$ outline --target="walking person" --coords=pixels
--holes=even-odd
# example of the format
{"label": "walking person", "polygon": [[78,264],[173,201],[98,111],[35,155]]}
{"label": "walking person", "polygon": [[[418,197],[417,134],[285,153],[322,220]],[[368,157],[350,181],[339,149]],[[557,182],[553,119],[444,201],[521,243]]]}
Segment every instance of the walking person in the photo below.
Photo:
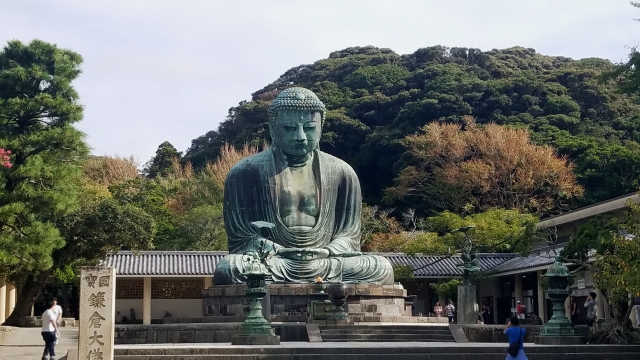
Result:
{"label": "walking person", "polygon": [[508,348],[506,360],[528,360],[525,354],[524,349],[524,341],[526,334],[526,330],[519,326],[519,321],[520,319],[516,316],[512,316],[510,320],[506,328],[505,327],[504,334],[508,336],[509,342],[509,348]]}
{"label": "walking person", "polygon": [[53,301],[47,302],[47,309],[42,315],[42,322],[43,324],[41,333],[44,341],[45,341],[45,346],[42,358],[42,360],[47,360],[47,354],[49,360],[55,360],[55,345],[57,336],[59,336],[59,331],[56,320],[57,320],[57,316],[53,309],[55,305]]}
{"label": "walking person", "polygon": [[[63,313],[63,311],[60,305],[58,305],[57,297],[53,297],[52,302],[53,300],[54,306],[53,311],[56,316],[56,320],[57,328],[59,329],[61,325],[61,321]],[[59,338],[59,334],[57,337],[56,335],[56,345],[58,345]]]}
{"label": "walking person", "polygon": [[595,318],[597,303],[595,299],[596,299],[596,293],[594,292],[590,292],[584,305],[585,308],[587,308],[587,312],[585,320],[586,324],[589,326],[591,331],[595,331],[595,327],[594,326],[595,322]]}
{"label": "walking person", "polygon": [[455,310],[455,306],[453,305],[453,301],[450,299],[448,299],[448,302],[445,308],[446,313],[449,320],[449,323],[453,323],[454,321]]}

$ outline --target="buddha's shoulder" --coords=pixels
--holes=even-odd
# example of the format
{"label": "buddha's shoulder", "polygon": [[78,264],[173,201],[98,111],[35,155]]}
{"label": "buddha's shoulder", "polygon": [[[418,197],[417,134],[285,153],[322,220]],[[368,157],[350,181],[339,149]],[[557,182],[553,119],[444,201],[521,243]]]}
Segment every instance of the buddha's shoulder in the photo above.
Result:
{"label": "buddha's shoulder", "polygon": [[327,153],[318,150],[318,154],[320,161],[326,165],[330,165],[340,169],[347,174],[351,174],[355,175],[355,172],[351,166],[343,160]]}
{"label": "buddha's shoulder", "polygon": [[233,176],[244,175],[258,171],[262,169],[269,164],[267,163],[274,160],[270,150],[266,150],[261,152],[251,155],[242,159],[234,164],[230,170],[228,176]]}

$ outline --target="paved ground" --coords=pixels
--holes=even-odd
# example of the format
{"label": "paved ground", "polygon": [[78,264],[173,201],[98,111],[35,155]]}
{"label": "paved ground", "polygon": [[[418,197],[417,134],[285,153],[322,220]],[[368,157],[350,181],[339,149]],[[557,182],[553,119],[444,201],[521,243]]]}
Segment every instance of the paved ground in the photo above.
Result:
{"label": "paved ground", "polygon": [[[0,360],[37,360],[41,358],[44,347],[44,342],[40,333],[41,328],[20,328],[6,337],[0,345]],[[62,360],[66,359],[66,354],[69,349],[77,347],[77,328],[61,328],[61,337],[55,349],[57,359]]]}

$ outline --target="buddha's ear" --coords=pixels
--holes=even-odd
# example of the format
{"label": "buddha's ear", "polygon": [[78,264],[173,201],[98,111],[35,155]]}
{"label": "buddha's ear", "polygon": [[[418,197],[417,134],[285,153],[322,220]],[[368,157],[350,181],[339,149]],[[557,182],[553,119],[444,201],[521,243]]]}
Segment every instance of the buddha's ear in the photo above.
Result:
{"label": "buddha's ear", "polygon": [[269,121],[268,129],[269,129],[271,144],[275,144],[274,129],[275,122]]}

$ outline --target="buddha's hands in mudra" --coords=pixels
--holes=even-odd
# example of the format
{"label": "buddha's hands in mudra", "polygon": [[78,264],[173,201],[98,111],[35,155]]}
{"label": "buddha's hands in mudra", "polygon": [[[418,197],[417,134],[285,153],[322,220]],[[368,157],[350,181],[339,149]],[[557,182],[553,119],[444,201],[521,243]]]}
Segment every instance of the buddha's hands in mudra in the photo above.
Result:
{"label": "buddha's hands in mudra", "polygon": [[306,249],[288,248],[281,248],[277,250],[276,254],[282,257],[294,260],[298,260],[305,261],[318,259],[329,258],[330,254],[329,250],[321,248],[310,248]]}

